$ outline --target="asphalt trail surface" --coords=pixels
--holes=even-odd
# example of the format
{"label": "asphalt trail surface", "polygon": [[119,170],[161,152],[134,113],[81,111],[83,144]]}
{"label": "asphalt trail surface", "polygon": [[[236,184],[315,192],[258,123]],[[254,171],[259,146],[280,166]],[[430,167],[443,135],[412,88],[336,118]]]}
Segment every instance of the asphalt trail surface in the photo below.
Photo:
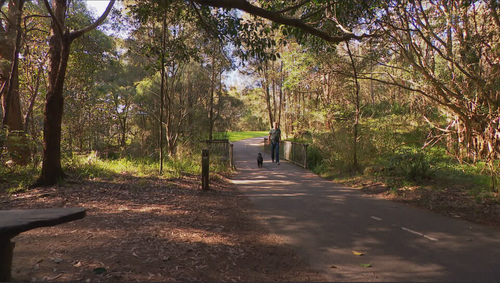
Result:
{"label": "asphalt trail surface", "polygon": [[[456,282],[485,281],[500,282],[500,230],[471,223],[460,219],[441,216],[427,211],[384,200],[366,196],[359,190],[343,186],[321,178],[309,171],[284,160],[279,165],[272,163],[270,156],[261,149],[263,138],[253,138],[234,143],[234,158],[238,173],[231,179],[243,193],[249,197],[261,216],[272,231],[295,249],[298,254],[330,281],[452,281]],[[264,168],[258,168],[256,158],[260,151],[264,157]],[[372,264],[365,268],[359,264]],[[353,251],[364,254],[355,255]]]}

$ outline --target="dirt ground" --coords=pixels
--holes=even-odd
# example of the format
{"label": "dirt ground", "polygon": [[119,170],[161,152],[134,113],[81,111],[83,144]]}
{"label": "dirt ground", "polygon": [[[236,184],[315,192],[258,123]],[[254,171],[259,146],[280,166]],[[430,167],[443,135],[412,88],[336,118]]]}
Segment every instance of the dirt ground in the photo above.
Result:
{"label": "dirt ground", "polygon": [[88,215],[83,219],[53,227],[34,229],[13,238],[16,243],[12,271],[12,281],[92,282],[107,281],[151,281],[155,282],[176,281],[218,281],[222,282],[261,281],[326,281],[317,272],[313,270],[276,236],[272,235],[269,230],[257,216],[250,202],[222,177],[212,180],[210,191],[201,191],[199,178],[189,176],[174,180],[165,180],[154,178],[136,178],[125,176],[112,181],[69,181],[64,184],[52,187],[32,189],[24,192],[13,194],[0,193],[0,209],[52,208],[57,207],[85,207]]}
{"label": "dirt ground", "polygon": [[[10,195],[0,190],[0,209],[52,208],[57,207],[85,207],[88,215],[83,219],[53,227],[34,229],[13,238],[16,243],[12,272],[13,281],[89,282],[126,281],[156,282],[179,281],[261,282],[284,281],[302,282],[325,281],[323,277],[313,270],[276,236],[270,233],[264,222],[259,219],[250,201],[223,177],[211,180],[211,191],[200,191],[200,179],[192,175],[173,180],[153,178],[136,178],[125,175],[113,180],[76,181],[71,179],[59,186],[33,189]],[[363,180],[344,184],[355,187],[372,196],[405,203],[445,215],[500,228],[500,205],[497,199],[478,201],[463,191],[446,189],[440,191],[410,188],[391,192],[389,188],[381,183]]]}

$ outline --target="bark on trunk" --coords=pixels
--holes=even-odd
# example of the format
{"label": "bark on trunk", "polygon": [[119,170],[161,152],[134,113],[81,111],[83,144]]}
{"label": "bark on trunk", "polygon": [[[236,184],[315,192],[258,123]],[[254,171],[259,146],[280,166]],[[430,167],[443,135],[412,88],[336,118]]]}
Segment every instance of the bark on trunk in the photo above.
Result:
{"label": "bark on trunk", "polygon": [[360,96],[359,98],[360,87],[358,79],[358,75],[356,65],[348,42],[346,42],[347,49],[353,71],[353,74],[355,86],[355,114],[353,126],[353,169],[355,172],[359,172],[358,156],[357,156],[359,128],[360,110]]}
{"label": "bark on trunk", "polygon": [[69,54],[71,41],[69,35],[65,30],[66,0],[54,0],[53,5],[55,14],[52,22],[49,55],[50,55],[49,84],[46,97],[46,102],[44,111],[43,152],[43,162],[41,175],[35,185],[53,185],[65,176],[62,169],[61,162],[61,129],[64,99],[63,94],[64,82]]}
{"label": "bark on trunk", "polygon": [[43,159],[42,172],[38,184],[43,185],[50,185],[54,184],[65,177],[61,164],[61,142],[62,120],[64,100],[63,93],[64,81],[66,72],[67,64],[69,57],[70,41],[66,34],[61,40],[54,37],[51,40],[51,49],[55,49],[51,53],[51,70],[49,74],[49,89],[47,95],[45,108],[44,131],[43,140],[44,138]]}
{"label": "bark on trunk", "polygon": [[22,165],[27,165],[29,157],[29,150],[26,136],[24,130],[20,105],[18,69],[21,40],[21,32],[19,32],[21,28],[22,12],[24,0],[16,0],[9,3],[8,18],[9,25],[4,29],[2,26],[0,48],[1,46],[0,58],[11,64],[2,65],[0,72],[0,80],[2,87],[0,95],[3,99],[2,101],[3,113],[2,125],[7,128],[8,133],[7,146],[10,155],[15,164]]}
{"label": "bark on trunk", "polygon": [[266,103],[270,125],[270,128],[274,127],[273,126],[274,118],[273,113],[271,105],[271,97],[269,87],[269,82],[267,72],[268,72],[267,61],[264,66],[264,88]]}

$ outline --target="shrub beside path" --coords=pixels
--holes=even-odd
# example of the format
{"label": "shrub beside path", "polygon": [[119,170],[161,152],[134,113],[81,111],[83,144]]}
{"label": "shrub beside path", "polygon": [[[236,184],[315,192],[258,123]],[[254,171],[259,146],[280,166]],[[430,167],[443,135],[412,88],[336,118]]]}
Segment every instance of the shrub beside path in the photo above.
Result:
{"label": "shrub beside path", "polygon": [[309,171],[284,161],[279,165],[271,163],[269,154],[264,154],[264,168],[258,168],[256,162],[257,153],[262,151],[260,146],[264,138],[253,138],[234,143],[235,162],[238,172],[231,180],[252,201],[263,221],[277,237],[281,238],[301,255],[300,256],[329,281],[498,281],[500,266],[500,230],[472,223],[464,220],[443,216],[406,205],[368,196],[359,190],[343,186],[321,178]]}

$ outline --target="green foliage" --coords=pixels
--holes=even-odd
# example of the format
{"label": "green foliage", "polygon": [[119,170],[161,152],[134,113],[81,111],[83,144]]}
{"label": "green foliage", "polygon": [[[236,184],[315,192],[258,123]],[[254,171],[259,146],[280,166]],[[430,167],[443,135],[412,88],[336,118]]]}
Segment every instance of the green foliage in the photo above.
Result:
{"label": "green foliage", "polygon": [[[5,161],[7,155],[7,151],[6,150],[5,145],[7,141],[7,129],[4,127],[0,127],[0,163],[4,163],[2,162]],[[0,113],[3,117],[3,113],[0,112]]]}
{"label": "green foliage", "polygon": [[[159,166],[157,160],[153,160],[149,158],[122,158],[114,160],[100,158],[98,152],[94,151],[88,154],[74,154],[71,156],[66,156],[63,160],[63,167],[65,171],[69,172],[72,178],[99,179],[104,179],[117,178],[124,175],[138,177],[151,177],[158,176]],[[164,163],[164,169],[162,177],[167,178],[177,178],[186,175],[201,175],[201,145],[197,146],[190,145],[178,150],[175,156],[167,158]],[[225,173],[229,172],[227,161],[223,160],[218,156],[212,153],[210,169],[212,173]]]}
{"label": "green foliage", "polygon": [[378,118],[383,117],[389,115],[403,115],[411,113],[411,111],[409,107],[409,103],[402,104],[397,102],[393,103],[389,101],[382,101],[375,104],[369,104],[363,107],[362,111],[362,115],[365,117]]}
{"label": "green foliage", "polygon": [[[191,156],[187,157],[187,156],[178,157],[170,158],[166,161],[165,165],[167,169],[165,171],[164,176],[176,178],[181,176],[184,174],[201,175],[201,151],[199,151],[199,157]],[[210,168],[213,169],[213,167]]]}
{"label": "green foliage", "polygon": [[40,167],[23,166],[19,166],[12,164],[7,165],[2,162],[0,165],[0,190],[5,191],[12,193],[25,190],[34,182],[39,175],[41,171]]}
{"label": "green foliage", "polygon": [[240,96],[244,104],[244,108],[240,114],[239,119],[233,121],[233,131],[259,131],[267,129],[270,127],[269,125],[267,113],[263,107],[262,96],[262,89],[247,89],[242,92]]}
{"label": "green foliage", "polygon": [[[453,186],[464,187],[473,195],[477,195],[483,192],[491,192],[492,190],[493,182],[498,182],[498,172],[490,172],[491,168],[487,162],[482,161],[474,163],[469,163],[461,162],[448,154],[446,148],[439,146],[430,149],[428,153],[433,157],[433,161],[436,174],[442,181]],[[499,161],[495,161],[493,167],[498,169]]]}
{"label": "green foliage", "polygon": [[[207,148],[207,144],[203,142],[195,142],[186,144],[178,149],[176,155],[168,158],[165,163],[166,169],[164,175],[168,177],[178,177],[184,174],[193,175],[201,175],[201,155],[202,149]],[[210,148],[210,172],[218,174],[224,173],[228,173],[232,170],[229,167],[229,161],[227,157],[219,146],[221,144],[216,144]]]}
{"label": "green foliage", "polygon": [[237,130],[241,130],[258,131],[260,130],[268,127],[268,125],[264,120],[263,118],[253,114],[252,111],[248,110],[240,119],[240,121],[238,127],[234,129]]}
{"label": "green foliage", "polygon": [[387,171],[389,174],[393,174],[415,181],[419,181],[431,178],[433,173],[432,168],[432,160],[430,156],[425,151],[417,149],[411,148],[403,148],[398,150],[395,154],[388,159],[387,166]]}
{"label": "green foliage", "polygon": [[86,178],[90,179],[101,178],[110,178],[125,174],[140,177],[151,176],[157,173],[157,164],[151,160],[141,159],[134,160],[127,158],[112,160],[99,158],[98,153],[94,151],[89,154],[74,154],[63,159],[63,168],[71,173],[77,178]]}
{"label": "green foliage", "polygon": [[[434,184],[441,189],[450,188],[458,188],[465,189],[479,200],[491,197],[495,191],[491,189],[495,183],[498,187],[499,177],[498,172],[491,172],[492,168],[496,168],[500,165],[497,160],[492,167],[485,162],[478,162],[471,164],[460,162],[448,154],[446,148],[441,144],[424,150],[420,149],[429,128],[419,126],[410,115],[390,115],[377,118],[365,119],[361,128],[361,136],[358,146],[358,156],[362,168],[367,168],[367,173],[364,178],[375,178],[382,181],[395,189],[407,186],[413,186],[417,183],[426,184]],[[351,152],[351,129],[348,124],[336,123],[332,133],[313,133],[313,140],[294,139],[294,141],[310,143],[308,157],[315,160],[315,155],[324,157],[319,164],[311,160],[308,162],[312,171],[324,177],[331,178],[349,178],[350,166],[352,158]]]}
{"label": "green foliage", "polygon": [[[366,167],[376,166],[387,163],[387,160],[394,156],[394,152],[398,152],[401,147],[408,146],[415,147],[424,140],[426,136],[425,128],[420,127],[407,115],[387,115],[379,118],[363,119],[359,127],[360,136],[357,142],[357,153],[359,164],[362,169]],[[353,142],[352,124],[347,121],[339,121],[332,123],[332,132],[312,132],[304,131],[299,138],[294,138],[293,141],[300,142],[304,142],[310,144],[308,151],[308,166],[314,171],[321,174],[334,175],[345,174],[351,171],[352,167],[353,149]]]}
{"label": "green foliage", "polygon": [[309,169],[316,173],[320,173],[324,171],[325,170],[323,161],[324,157],[324,153],[318,148],[315,146],[311,145],[307,147],[307,165]]}

